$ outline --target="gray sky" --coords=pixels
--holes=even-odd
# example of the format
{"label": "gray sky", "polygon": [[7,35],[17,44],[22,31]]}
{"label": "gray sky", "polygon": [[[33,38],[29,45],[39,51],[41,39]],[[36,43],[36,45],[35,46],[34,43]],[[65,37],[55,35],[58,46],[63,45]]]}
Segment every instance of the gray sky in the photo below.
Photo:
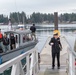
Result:
{"label": "gray sky", "polygon": [[26,12],[27,15],[32,14],[34,12],[48,13],[52,13],[57,11],[57,12],[61,13],[62,12],[76,12],[76,0],[0,0],[0,14],[5,14],[5,15],[10,13],[11,12],[21,11],[19,12],[23,11]]}

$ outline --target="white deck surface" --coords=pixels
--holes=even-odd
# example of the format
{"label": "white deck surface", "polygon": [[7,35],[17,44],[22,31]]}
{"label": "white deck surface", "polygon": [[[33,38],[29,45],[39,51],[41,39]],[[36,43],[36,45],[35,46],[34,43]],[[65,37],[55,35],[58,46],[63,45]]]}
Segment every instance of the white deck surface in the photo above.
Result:
{"label": "white deck surface", "polygon": [[45,45],[43,49],[40,54],[41,58],[40,69],[40,71],[38,75],[67,75],[66,70],[67,66],[66,65],[66,61],[68,56],[67,53],[67,47],[68,47],[67,43],[64,38],[65,37],[61,37],[61,41],[63,49],[62,50],[60,54],[60,60],[61,66],[59,70],[57,69],[57,65],[55,65],[55,69],[53,71],[51,65],[52,65],[51,61],[52,63],[51,50],[51,46],[48,45],[50,44],[48,44],[50,40],[51,37],[49,37],[48,40],[47,40]]}

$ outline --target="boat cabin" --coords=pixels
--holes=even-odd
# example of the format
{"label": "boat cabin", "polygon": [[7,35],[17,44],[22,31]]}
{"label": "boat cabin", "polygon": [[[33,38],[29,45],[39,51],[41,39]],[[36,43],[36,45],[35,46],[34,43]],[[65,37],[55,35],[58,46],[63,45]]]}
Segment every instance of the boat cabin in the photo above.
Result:
{"label": "boat cabin", "polygon": [[[31,43],[35,43],[36,45],[37,41],[37,40],[34,39],[36,38],[32,38],[31,33],[31,31],[29,30],[18,30],[14,31],[8,31],[4,32],[7,36],[9,39],[9,50],[6,51],[12,51],[10,50],[16,49],[22,47],[26,45],[29,45]],[[11,36],[13,35],[15,42],[14,47],[12,47],[12,46],[11,42],[12,44]],[[3,51],[0,47],[0,53],[3,53]],[[14,41],[13,40],[13,42],[14,42]]]}
{"label": "boat cabin", "polygon": [[31,33],[31,31],[29,30],[24,30],[20,31],[22,30],[19,30],[15,31],[8,31],[4,33],[7,34],[7,35],[9,39],[9,50],[11,50],[11,42],[10,38],[11,40],[11,35],[13,35],[15,39],[15,48],[17,48],[26,44],[27,43],[34,41],[36,41],[32,38]]}
{"label": "boat cabin", "polygon": [[[17,56],[29,50],[30,50],[35,47],[38,42],[38,40],[34,38],[32,38],[31,33],[31,31],[29,30],[18,30],[14,31],[7,31],[4,33],[8,35],[7,36],[9,39],[9,50],[6,51],[8,52],[3,53],[5,52],[0,53],[0,57],[2,61],[0,62],[2,63],[16,57]],[[15,45],[12,49],[11,46],[11,36],[12,34],[15,39]]]}

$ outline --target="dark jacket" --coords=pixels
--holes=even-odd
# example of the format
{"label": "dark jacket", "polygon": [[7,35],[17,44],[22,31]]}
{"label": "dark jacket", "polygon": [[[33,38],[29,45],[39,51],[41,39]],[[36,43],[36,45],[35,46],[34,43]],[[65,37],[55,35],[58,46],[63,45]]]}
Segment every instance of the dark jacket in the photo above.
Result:
{"label": "dark jacket", "polygon": [[31,26],[30,29],[33,33],[34,32],[36,31],[36,27],[35,26]]}
{"label": "dark jacket", "polygon": [[3,41],[3,45],[9,45],[9,38],[6,37],[6,39],[4,36]]}
{"label": "dark jacket", "polygon": [[10,38],[10,44],[15,44],[15,38],[16,37],[12,36]]}
{"label": "dark jacket", "polygon": [[60,40],[60,38],[55,39],[54,37],[52,38],[51,39],[49,43],[50,46],[52,42],[53,43],[54,43],[52,46],[52,53],[56,53],[60,52],[61,48],[59,47],[62,47]]}

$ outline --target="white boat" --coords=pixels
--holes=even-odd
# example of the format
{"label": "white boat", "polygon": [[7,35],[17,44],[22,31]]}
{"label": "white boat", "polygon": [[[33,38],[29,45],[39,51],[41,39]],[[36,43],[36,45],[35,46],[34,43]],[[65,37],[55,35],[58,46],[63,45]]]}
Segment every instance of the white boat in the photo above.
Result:
{"label": "white boat", "polygon": [[[4,53],[2,53],[4,52],[0,53],[0,63],[2,63],[16,57],[17,56],[33,48],[34,48],[38,41],[37,39],[35,40],[33,39],[31,35],[31,31],[29,30],[19,30],[15,31],[7,31],[5,32],[8,36],[10,40],[10,34],[13,33],[15,38],[16,37],[17,37],[15,47],[16,45],[16,48],[12,50],[11,49],[10,45],[9,43],[9,48],[8,52]],[[26,39],[23,39],[24,38]]]}

